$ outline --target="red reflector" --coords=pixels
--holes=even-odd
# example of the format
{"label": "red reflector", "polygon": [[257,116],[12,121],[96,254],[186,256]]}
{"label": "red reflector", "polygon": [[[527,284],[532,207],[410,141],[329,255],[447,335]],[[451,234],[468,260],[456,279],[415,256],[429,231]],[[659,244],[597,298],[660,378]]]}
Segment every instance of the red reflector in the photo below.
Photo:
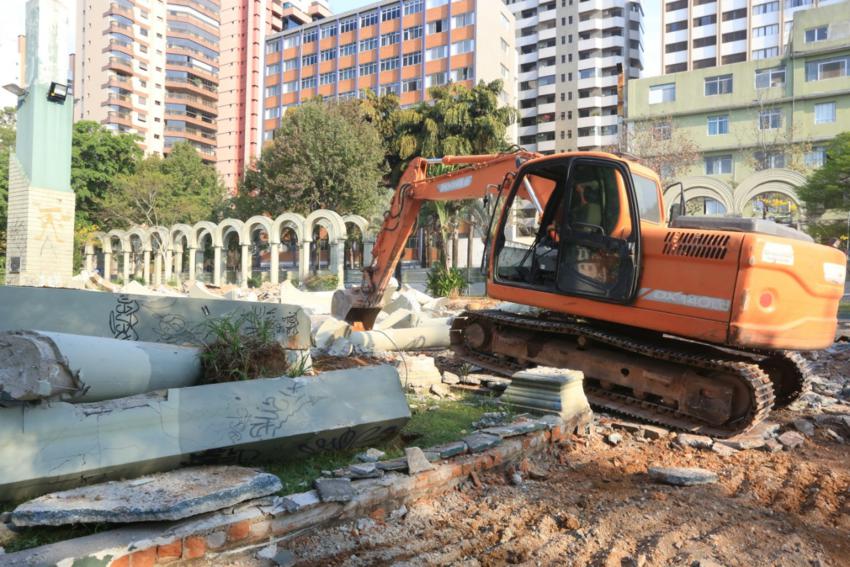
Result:
{"label": "red reflector", "polygon": [[767,308],[771,306],[773,299],[773,295],[768,292],[764,292],[760,297],[760,304],[762,307]]}

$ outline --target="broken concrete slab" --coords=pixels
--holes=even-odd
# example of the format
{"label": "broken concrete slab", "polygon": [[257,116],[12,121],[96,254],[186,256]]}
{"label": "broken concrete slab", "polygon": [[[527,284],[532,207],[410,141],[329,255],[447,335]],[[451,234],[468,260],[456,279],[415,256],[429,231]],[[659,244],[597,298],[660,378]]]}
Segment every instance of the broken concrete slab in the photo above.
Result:
{"label": "broken concrete slab", "polygon": [[383,451],[374,448],[370,448],[365,451],[357,454],[355,457],[357,460],[363,463],[374,463],[378,461],[384,457],[386,453]]}
{"label": "broken concrete slab", "polygon": [[383,311],[390,315],[399,310],[403,310],[414,313],[420,313],[422,308],[416,297],[410,293],[399,290],[399,291],[392,295],[391,300],[383,307]]}
{"label": "broken concrete slab", "polygon": [[58,333],[21,331],[17,332],[0,332],[0,405],[39,400],[63,400],[77,402],[92,402],[139,394],[166,388],[176,388],[194,385],[201,376],[202,372],[199,348]]}
{"label": "broken concrete slab", "polygon": [[447,459],[467,452],[468,448],[465,442],[461,441],[457,441],[432,447],[425,449],[426,453],[436,453],[440,459]]}
{"label": "broken concrete slab", "polygon": [[423,355],[412,356],[407,354],[402,354],[397,357],[396,366],[402,383],[408,388],[420,388],[427,389],[436,384],[441,384],[442,377],[432,357]]}
{"label": "broken concrete slab", "polygon": [[327,355],[335,357],[347,357],[351,356],[354,350],[350,340],[344,336],[339,338],[335,339],[327,350]]}
{"label": "broken concrete slab", "polygon": [[421,305],[425,305],[430,303],[436,299],[427,294],[412,287],[408,284],[404,284],[397,290],[401,293],[405,294],[409,297],[413,298]]}
{"label": "broken concrete slab", "polygon": [[451,372],[445,371],[442,374],[442,382],[445,384],[453,385],[461,382],[461,378],[456,374]]}
{"label": "broken concrete slab", "polygon": [[791,431],[789,430],[778,436],[777,440],[782,446],[789,450],[797,448],[805,442],[805,437],[800,433],[796,431]]}
{"label": "broken concrete slab", "polygon": [[413,475],[426,471],[435,469],[434,467],[426,457],[421,448],[417,447],[407,447],[405,450],[405,457],[407,462],[408,474]]}
{"label": "broken concrete slab", "polygon": [[317,478],[314,483],[316,489],[322,502],[348,502],[354,497],[354,490],[351,484],[351,480],[347,478]]}
{"label": "broken concrete slab", "polygon": [[126,523],[177,520],[229,507],[244,501],[273,494],[283,487],[277,476],[252,469],[235,466],[206,466],[185,468],[129,480],[108,482],[45,495],[20,505],[11,513],[11,521],[16,526],[51,526],[92,523]]}
{"label": "broken concrete slab", "polygon": [[344,321],[329,317],[320,323],[313,334],[315,346],[320,349],[325,350],[329,348],[336,340],[347,337],[351,331],[350,325]]}
{"label": "broken concrete slab", "polygon": [[686,447],[702,449],[710,449],[714,445],[714,441],[711,437],[684,433],[677,433],[674,443],[682,447]]}
{"label": "broken concrete slab", "polygon": [[[0,331],[35,330],[104,337],[123,340],[199,346],[214,338],[208,322],[215,319],[253,312],[262,319],[270,322],[277,339],[285,349],[308,352],[311,346],[310,319],[300,306],[221,300],[211,301],[182,297],[147,296],[49,288],[37,288],[0,286]],[[251,332],[247,322],[244,330]]]}
{"label": "broken concrete slab", "polygon": [[660,467],[652,466],[648,468],[649,477],[654,481],[677,486],[689,486],[705,484],[710,484],[718,481],[718,477],[714,472],[704,469],[699,468],[675,467]]}
{"label": "broken concrete slab", "polygon": [[375,324],[374,330],[383,330],[395,328],[412,328],[417,327],[420,323],[421,315],[406,309],[398,309],[393,312],[380,321]]}
{"label": "broken concrete slab", "polygon": [[318,492],[314,490],[304,492],[289,494],[280,498],[277,502],[276,507],[290,513],[294,513],[317,505],[321,503]]}
{"label": "broken concrete slab", "polygon": [[188,297],[193,299],[214,300],[221,300],[223,297],[210,291],[203,282],[195,281],[190,285],[188,287]]}
{"label": "broken concrete slab", "polygon": [[463,442],[468,446],[470,453],[478,453],[497,445],[501,444],[501,437],[484,433],[474,433],[463,438]]}
{"label": "broken concrete slab", "polygon": [[578,418],[590,419],[591,413],[590,407],[583,390],[583,373],[579,371],[544,367],[539,367],[521,371],[512,375],[510,385],[500,398],[501,402],[518,409],[540,413],[558,414],[563,421],[573,421]]}
{"label": "broken concrete slab", "polygon": [[320,292],[316,292],[302,291],[297,288],[289,281],[284,281],[279,287],[281,304],[292,305],[297,305],[311,313],[316,314],[331,314],[331,304],[334,291]]}
{"label": "broken concrete slab", "polygon": [[505,438],[521,435],[547,428],[546,424],[538,421],[526,420],[528,421],[519,421],[508,425],[491,427],[482,429],[481,432]]}
{"label": "broken concrete slab", "polygon": [[348,466],[348,472],[351,479],[379,478],[379,477],[383,476],[383,471],[377,468],[375,463],[360,463],[358,464],[353,464]]}
{"label": "broken concrete slab", "polygon": [[313,377],[264,379],[187,387],[104,402],[73,404],[62,402],[42,405],[0,409],[0,430],[16,434],[0,436],[0,499],[17,500],[82,484],[123,477],[129,478],[188,465],[259,463],[286,455],[292,460],[329,451],[372,445],[397,433],[411,416],[396,370],[390,366],[373,366],[323,373]]}
{"label": "broken concrete slab", "polygon": [[362,331],[351,332],[350,338],[355,350],[363,354],[374,354],[384,352],[427,349],[432,348],[448,348],[450,344],[450,326],[436,325],[422,325],[416,328],[405,329],[395,328],[382,330]]}

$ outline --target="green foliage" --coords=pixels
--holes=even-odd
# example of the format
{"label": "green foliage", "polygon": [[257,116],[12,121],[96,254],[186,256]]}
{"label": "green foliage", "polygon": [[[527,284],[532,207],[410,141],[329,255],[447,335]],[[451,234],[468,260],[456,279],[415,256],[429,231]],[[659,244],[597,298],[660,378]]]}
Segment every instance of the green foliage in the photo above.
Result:
{"label": "green foliage", "polygon": [[456,268],[448,268],[443,264],[436,262],[428,273],[427,290],[431,295],[439,297],[455,297],[459,295],[460,291],[467,286],[466,278],[462,271]]}
{"label": "green foliage", "polygon": [[9,157],[15,145],[16,133],[16,118],[15,109],[11,107],[5,107],[0,112],[0,263],[5,267],[4,261],[6,246],[7,209],[8,195]]}
{"label": "green foliage", "polygon": [[381,138],[374,125],[366,119],[354,101],[337,103],[312,100],[287,111],[271,145],[267,146],[253,168],[247,171],[241,187],[240,195],[233,202],[238,215],[244,217],[264,213],[278,214],[284,210],[306,215],[317,209],[326,208],[342,213],[357,213],[368,217],[379,208],[384,198],[380,189],[384,171],[384,153],[381,146]]}
{"label": "green foliage", "polygon": [[850,210],[850,132],[846,132],[834,137],[827,150],[827,157],[824,165],[810,174],[805,184],[798,189],[798,195],[814,210],[833,209]]}
{"label": "green foliage", "polygon": [[258,288],[262,286],[262,277],[259,275],[255,276],[250,276],[247,280],[247,284],[249,288]]}
{"label": "green foliage", "polygon": [[312,275],[307,277],[304,282],[304,287],[310,291],[331,291],[337,289],[337,287],[339,282],[337,274],[322,274],[318,275]]}
{"label": "green foliage", "polygon": [[[816,242],[827,244],[833,239],[837,238],[844,243],[847,239],[848,224],[846,220],[837,220],[833,221],[821,221],[814,223],[810,223],[805,230],[813,237]],[[845,248],[843,243],[842,248]]]}
{"label": "green foliage", "polygon": [[112,190],[96,200],[100,221],[111,226],[129,226],[135,224],[144,224],[149,226],[168,225],[180,222],[191,223],[211,218],[222,205],[225,191],[213,167],[203,163],[199,155],[189,144],[181,143],[173,146],[171,154],[165,159],[155,156],[149,156],[137,164],[134,173],[119,175],[114,181]]}
{"label": "green foliage", "polygon": [[72,146],[71,185],[76,197],[77,219],[93,223],[99,220],[99,201],[112,192],[117,178],[134,172],[143,153],[138,144],[139,138],[135,135],[112,132],[97,122],[91,121],[79,121],[73,125]]}
{"label": "green foliage", "polygon": [[259,377],[280,375],[287,370],[285,351],[275,338],[273,321],[265,317],[256,309],[240,313],[236,313],[205,321],[205,328],[214,339],[205,345],[201,358],[204,373],[203,382],[208,383],[247,380]]}

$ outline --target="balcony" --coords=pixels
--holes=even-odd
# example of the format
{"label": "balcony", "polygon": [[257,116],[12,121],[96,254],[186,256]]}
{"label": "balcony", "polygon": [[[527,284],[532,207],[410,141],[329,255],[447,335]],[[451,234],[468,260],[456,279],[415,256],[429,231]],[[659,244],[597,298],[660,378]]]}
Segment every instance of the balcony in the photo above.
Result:
{"label": "balcony", "polygon": [[105,106],[112,104],[123,107],[129,109],[133,109],[132,99],[130,95],[110,92],[107,96],[106,100],[100,105]]}
{"label": "balcony", "polygon": [[165,117],[168,120],[177,120],[189,122],[201,128],[208,128],[215,129],[216,122],[214,118],[210,118],[197,113],[173,111],[166,110]]}
{"label": "balcony", "polygon": [[110,57],[106,65],[101,70],[114,69],[120,70],[126,72],[132,72],[132,61],[118,57]]}
{"label": "balcony", "polygon": [[132,128],[132,117],[131,113],[127,112],[128,113],[113,111],[108,111],[106,122],[121,125]]}
{"label": "balcony", "polygon": [[199,80],[194,80],[170,77],[166,76],[166,89],[176,89],[181,90],[185,89],[202,95],[206,95],[210,93],[217,95],[217,88],[205,84]]}
{"label": "balcony", "polygon": [[121,15],[127,17],[132,18],[133,12],[131,7],[130,7],[113,2],[109,6],[104,14],[106,16],[113,14]]}
{"label": "balcony", "polygon": [[217,108],[216,101],[212,99],[209,99],[191,94],[179,92],[175,92],[167,91],[166,96],[166,103],[172,102],[170,103],[184,104],[198,108],[202,110],[206,110],[216,112]]}
{"label": "balcony", "polygon": [[115,87],[127,89],[132,86],[132,82],[129,76],[117,75],[113,74],[108,77],[106,83],[101,88]]}
{"label": "balcony", "polygon": [[201,143],[212,144],[214,145],[216,141],[216,133],[188,126],[183,126],[167,125],[165,128],[165,135],[173,137],[181,137]]}

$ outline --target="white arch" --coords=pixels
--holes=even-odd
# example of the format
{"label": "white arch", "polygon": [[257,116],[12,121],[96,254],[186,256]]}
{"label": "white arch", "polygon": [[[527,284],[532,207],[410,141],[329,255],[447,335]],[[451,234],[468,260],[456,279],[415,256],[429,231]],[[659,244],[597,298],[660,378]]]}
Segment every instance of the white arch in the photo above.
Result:
{"label": "white arch", "polygon": [[345,224],[341,216],[332,210],[320,209],[310,213],[305,220],[305,227],[306,239],[312,241],[313,229],[315,224],[324,219],[328,224],[323,224],[328,230],[329,241],[332,242],[345,238],[346,232]]}
{"label": "white arch", "polygon": [[[345,224],[351,223],[358,227],[364,239],[366,238],[369,225],[369,222],[363,217],[359,215],[353,214],[349,214],[347,215],[343,215],[342,219]],[[347,234],[347,227],[346,229],[346,236]]]}
{"label": "white arch", "polygon": [[112,238],[118,238],[120,243],[121,248],[121,252],[127,252],[131,251],[131,247],[129,241],[129,236],[126,231],[114,229],[110,231],[106,235],[109,240],[110,249],[112,252],[116,252],[112,248]]}
{"label": "white arch", "polygon": [[219,246],[224,246],[224,236],[232,230],[237,233],[238,240],[240,245],[246,244],[249,242],[243,239],[244,224],[240,219],[226,218],[219,223],[216,228],[217,231],[214,238],[218,240]]}
{"label": "white arch", "polygon": [[94,254],[95,246],[95,241],[99,241],[102,252],[107,253],[111,253],[111,243],[108,239],[106,234],[97,230],[87,235],[84,247],[84,254]]}
{"label": "white arch", "polygon": [[275,218],[272,225],[272,230],[276,239],[276,243],[280,241],[280,237],[281,229],[285,226],[293,229],[299,242],[304,241],[305,223],[305,218],[299,214],[296,213],[286,212]]}
{"label": "white arch", "polygon": [[189,225],[180,223],[172,226],[171,229],[171,236],[172,248],[174,248],[180,240],[180,236],[185,237],[187,248],[196,248],[196,234],[194,229]]}
{"label": "white arch", "polygon": [[742,212],[750,200],[762,193],[773,192],[783,194],[795,202],[802,212],[803,206],[796,192],[796,188],[802,186],[805,182],[805,176],[795,171],[784,168],[768,169],[753,173],[740,183],[735,192],[736,212]]}
{"label": "white arch", "polygon": [[199,221],[193,225],[193,232],[195,236],[195,241],[199,248],[202,241],[202,234],[204,231],[210,234],[212,246],[221,246],[220,242],[215,241],[218,229],[217,225],[209,221]]}
{"label": "white arch", "polygon": [[142,251],[152,251],[149,231],[141,227],[136,226],[131,228],[127,232],[127,240],[129,245],[129,250],[132,251],[132,237],[136,236],[140,239],[142,246]]}
{"label": "white arch", "polygon": [[160,253],[171,249],[172,242],[171,239],[171,234],[168,228],[161,226],[154,226],[149,229],[149,233],[151,240],[151,246],[153,249],[154,235],[159,236],[160,242]]}
{"label": "white arch", "polygon": [[247,243],[251,242],[252,233],[257,226],[261,226],[266,231],[270,244],[279,243],[279,232],[276,236],[273,231],[273,222],[271,218],[260,215],[250,217],[247,221],[244,222],[243,233],[241,236],[241,241]]}
{"label": "white arch", "polygon": [[[676,180],[683,184],[685,199],[689,200],[694,198],[703,197],[714,199],[720,202],[725,208],[727,213],[731,213],[735,212],[734,196],[731,188],[725,183],[717,179],[706,176],[691,176]],[[670,188],[664,193],[665,210],[669,211],[669,207],[674,203],[678,203],[679,199],[678,185]]]}

